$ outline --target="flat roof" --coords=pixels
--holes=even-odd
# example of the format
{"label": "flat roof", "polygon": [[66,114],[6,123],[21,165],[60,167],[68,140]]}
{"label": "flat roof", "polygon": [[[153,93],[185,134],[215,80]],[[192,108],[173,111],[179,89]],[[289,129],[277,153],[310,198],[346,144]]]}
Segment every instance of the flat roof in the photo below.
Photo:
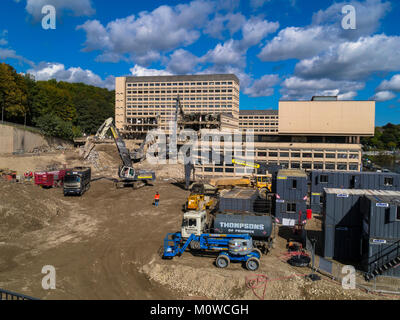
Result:
{"label": "flat roof", "polygon": [[336,170],[312,170],[311,172],[319,173],[323,174],[336,173],[346,173],[350,175],[358,175],[356,174],[365,175],[385,175],[396,176],[400,175],[400,174],[391,171],[385,172],[374,172],[358,171],[354,171]]}
{"label": "flat roof", "polygon": [[134,76],[126,76],[126,81],[131,83],[134,82],[154,82],[177,81],[217,81],[230,80],[235,82],[240,83],[238,77],[234,74],[202,74],[198,75],[176,75],[154,76],[142,76],[138,77]]}
{"label": "flat roof", "polygon": [[307,178],[307,175],[305,171],[304,170],[296,169],[284,169],[278,171],[278,177],[302,177]]}
{"label": "flat roof", "polygon": [[277,110],[239,110],[239,116],[246,115],[278,115],[279,113],[279,111]]}
{"label": "flat roof", "polygon": [[254,197],[257,193],[257,191],[253,189],[245,188],[241,188],[237,187],[233,189],[228,191],[229,190],[223,191],[221,193],[220,198],[227,198],[244,199],[248,199]]}
{"label": "flat roof", "polygon": [[366,198],[376,203],[391,203],[396,205],[400,205],[400,195],[383,195],[385,196],[379,195],[367,195]]}
{"label": "flat roof", "polygon": [[325,192],[328,194],[338,194],[355,195],[359,195],[384,197],[386,196],[389,197],[400,197],[400,191],[382,190],[357,189],[348,189],[328,188],[324,188]]}

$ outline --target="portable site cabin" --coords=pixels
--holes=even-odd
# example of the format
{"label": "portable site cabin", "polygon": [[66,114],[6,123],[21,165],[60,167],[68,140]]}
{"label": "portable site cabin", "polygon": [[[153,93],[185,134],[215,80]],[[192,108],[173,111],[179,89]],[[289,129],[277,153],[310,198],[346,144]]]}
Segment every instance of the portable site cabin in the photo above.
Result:
{"label": "portable site cabin", "polygon": [[307,179],[307,175],[305,171],[301,170],[292,170],[284,169],[286,170],[281,170],[277,173],[276,182],[275,209],[275,218],[282,224],[286,226],[294,226],[296,223],[305,221],[307,217],[307,196],[308,192]]}
{"label": "portable site cabin", "polygon": [[400,191],[400,175],[392,172],[381,173],[371,172],[356,172],[334,171],[329,171],[315,170],[310,173],[310,190],[311,196],[310,201],[311,209],[316,213],[321,213],[324,193],[324,188],[356,189],[373,190],[394,190]]}

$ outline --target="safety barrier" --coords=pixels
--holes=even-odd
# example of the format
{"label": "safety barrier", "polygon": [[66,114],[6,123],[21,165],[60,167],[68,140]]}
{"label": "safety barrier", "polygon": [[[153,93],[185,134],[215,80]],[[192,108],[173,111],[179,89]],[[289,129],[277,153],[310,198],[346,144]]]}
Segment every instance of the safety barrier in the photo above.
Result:
{"label": "safety barrier", "polygon": [[20,294],[9,291],[8,290],[0,289],[0,301],[5,300],[40,300],[35,298]]}

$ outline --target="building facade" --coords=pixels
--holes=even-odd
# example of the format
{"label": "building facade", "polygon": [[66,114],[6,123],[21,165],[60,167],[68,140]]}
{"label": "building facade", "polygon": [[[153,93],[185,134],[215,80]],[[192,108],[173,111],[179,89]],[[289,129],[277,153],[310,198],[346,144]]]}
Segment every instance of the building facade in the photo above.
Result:
{"label": "building facade", "polygon": [[254,134],[267,134],[276,135],[278,132],[279,118],[279,114],[278,110],[239,110],[239,129],[243,131],[252,130],[254,131]]}
{"label": "building facade", "polygon": [[216,114],[231,114],[234,119],[239,120],[239,80],[234,74],[211,74],[209,75],[158,76],[134,77],[120,77],[116,78],[116,126],[123,133],[132,133],[135,129],[131,126],[132,122],[137,123],[137,119],[142,119],[143,122],[148,122],[147,118],[158,118],[158,127],[163,130],[169,130],[169,122],[175,120],[176,104],[176,100],[179,95],[183,111],[187,114],[193,113]]}

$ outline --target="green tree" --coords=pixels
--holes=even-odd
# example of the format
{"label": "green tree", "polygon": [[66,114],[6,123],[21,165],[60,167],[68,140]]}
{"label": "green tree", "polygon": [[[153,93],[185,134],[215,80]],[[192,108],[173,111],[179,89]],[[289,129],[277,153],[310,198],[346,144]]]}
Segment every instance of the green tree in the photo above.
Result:
{"label": "green tree", "polygon": [[14,68],[4,63],[0,63],[0,101],[2,112],[4,109],[5,115],[8,119],[23,118],[27,110],[27,89],[23,77],[16,72]]}

